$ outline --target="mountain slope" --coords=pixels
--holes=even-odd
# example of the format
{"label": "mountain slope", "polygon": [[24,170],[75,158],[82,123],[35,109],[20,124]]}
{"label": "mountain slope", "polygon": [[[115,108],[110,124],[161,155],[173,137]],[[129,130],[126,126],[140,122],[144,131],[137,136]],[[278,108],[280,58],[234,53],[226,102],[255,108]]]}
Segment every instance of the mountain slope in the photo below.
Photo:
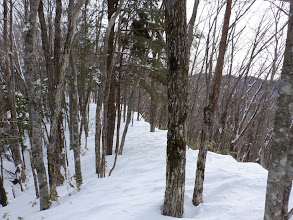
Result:
{"label": "mountain slope", "polygon": [[[127,136],[123,155],[118,157],[116,167],[111,176],[99,180],[95,175],[94,150],[94,125],[95,105],[91,105],[90,112],[90,136],[88,140],[88,149],[82,149],[82,168],[84,183],[79,192],[69,185],[74,184],[73,178],[66,181],[63,186],[58,187],[59,202],[53,204],[49,210],[39,212],[38,200],[35,200],[33,182],[31,177],[27,186],[28,190],[23,193],[17,192],[17,196],[14,200],[9,193],[10,201],[8,206],[0,209],[0,218],[7,219],[17,219],[21,217],[26,220],[28,219],[35,220],[41,219],[56,220],[62,219],[79,220],[85,219],[90,220],[153,220],[174,219],[160,214],[160,208],[163,202],[165,183],[166,139],[167,131],[156,130],[153,134],[149,132],[149,124],[143,121],[134,121],[134,126],[130,127]],[[187,149],[185,204],[184,219],[217,220],[241,219],[246,220],[263,219],[267,171],[258,164],[252,163],[239,163],[230,156],[221,155],[209,152],[207,158],[206,177],[204,187],[204,203],[195,208],[191,202],[194,184],[197,155],[198,151]],[[69,152],[69,177],[74,175],[73,153]],[[112,166],[114,156],[107,156],[107,175]],[[6,190],[10,189],[9,181],[5,181]],[[120,128],[123,130],[124,124]]]}

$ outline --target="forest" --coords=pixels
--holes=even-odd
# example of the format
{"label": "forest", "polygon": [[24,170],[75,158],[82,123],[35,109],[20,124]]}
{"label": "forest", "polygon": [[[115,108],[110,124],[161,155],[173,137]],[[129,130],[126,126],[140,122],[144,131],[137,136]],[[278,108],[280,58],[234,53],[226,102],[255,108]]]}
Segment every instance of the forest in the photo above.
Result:
{"label": "forest", "polygon": [[[138,189],[144,184],[135,178],[144,171],[123,164],[145,154],[137,163],[150,168],[164,178],[150,184],[160,188],[157,211],[163,216],[203,219],[246,219],[285,220],[293,216],[293,205],[290,201],[293,174],[293,0],[3,0],[0,4],[0,209],[0,219],[14,219],[20,212],[9,217],[16,204],[24,209],[26,198],[38,208],[27,211],[26,218],[18,216],[18,219],[43,219],[39,213],[45,213],[47,219],[59,219],[49,215],[50,211],[63,204],[68,196],[83,196],[90,182],[95,181],[97,187],[123,175],[134,173],[132,188]],[[221,217],[197,217],[199,207],[204,207],[210,183],[209,176],[212,162],[217,160],[217,154],[228,163],[222,169],[219,161],[219,177],[222,182],[221,172],[232,164],[247,164],[246,171],[251,163],[261,178],[261,199],[257,217],[247,217],[248,210],[240,212],[241,218],[229,210],[231,216]],[[159,215],[129,218],[124,219],[160,219]],[[76,217],[72,219],[97,219],[100,215],[95,216]],[[148,162],[156,164],[155,158],[163,162],[154,169]],[[117,179],[122,185],[126,181]],[[108,190],[114,192],[118,186]],[[100,219],[107,219],[102,213]],[[28,198],[24,194],[34,194]],[[146,177],[152,178],[151,172]]]}

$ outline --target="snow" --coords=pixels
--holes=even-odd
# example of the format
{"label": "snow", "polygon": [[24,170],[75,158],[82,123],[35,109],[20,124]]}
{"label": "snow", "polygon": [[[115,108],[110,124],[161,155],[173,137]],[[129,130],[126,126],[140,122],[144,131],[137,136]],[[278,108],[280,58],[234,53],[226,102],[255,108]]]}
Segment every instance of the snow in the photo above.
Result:
{"label": "snow", "polygon": [[[162,216],[160,210],[163,203],[165,186],[166,152],[166,141],[167,131],[157,130],[153,133],[149,132],[149,124],[143,120],[139,121],[134,120],[134,126],[130,127],[127,135],[123,155],[118,157],[116,167],[111,176],[101,179],[97,178],[95,171],[94,153],[95,105],[91,103],[90,110],[90,131],[88,141],[88,149],[82,148],[81,162],[83,175],[83,184],[79,192],[71,186],[75,184],[74,180],[73,151],[68,152],[69,161],[68,174],[68,179],[62,186],[58,187],[59,201],[54,203],[50,209],[45,211],[39,212],[39,201],[35,199],[34,187],[27,154],[27,174],[30,175],[25,192],[20,192],[16,185],[16,198],[11,197],[11,183],[5,177],[5,184],[9,199],[9,205],[0,209],[0,219],[17,219],[21,217],[26,220],[37,220],[41,219],[52,220],[80,220],[84,219],[91,220],[165,220],[174,218]],[[240,163],[230,156],[208,152],[207,158],[206,175],[204,186],[204,203],[196,207],[192,205],[192,197],[195,178],[196,163],[198,151],[187,149],[185,204],[184,219],[217,220],[228,220],[232,219],[243,220],[254,220],[263,219],[267,172],[258,163]],[[107,175],[113,164],[114,156],[107,156]],[[5,162],[5,167],[13,166],[11,162]],[[122,123],[121,130],[125,129]],[[67,144],[69,142],[67,132]]]}
{"label": "snow", "polygon": [[29,24],[28,24],[24,26],[23,31],[24,32],[30,31],[29,30],[30,27]]}

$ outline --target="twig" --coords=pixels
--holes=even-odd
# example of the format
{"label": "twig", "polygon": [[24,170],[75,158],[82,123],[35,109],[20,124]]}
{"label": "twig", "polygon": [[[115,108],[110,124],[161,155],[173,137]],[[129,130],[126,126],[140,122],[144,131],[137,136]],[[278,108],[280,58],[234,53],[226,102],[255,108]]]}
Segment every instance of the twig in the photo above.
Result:
{"label": "twig", "polygon": [[289,212],[285,214],[284,219],[285,220],[289,220],[293,215],[293,207]]}

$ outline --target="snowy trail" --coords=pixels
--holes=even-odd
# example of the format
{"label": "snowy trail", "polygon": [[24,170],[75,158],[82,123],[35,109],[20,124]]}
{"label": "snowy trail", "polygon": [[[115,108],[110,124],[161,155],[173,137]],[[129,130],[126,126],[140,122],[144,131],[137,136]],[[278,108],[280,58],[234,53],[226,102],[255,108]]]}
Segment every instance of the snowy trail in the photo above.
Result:
{"label": "snowy trail", "polygon": [[[79,193],[69,185],[69,181],[65,182],[63,186],[58,187],[59,199],[59,204],[53,204],[52,208],[42,212],[38,211],[39,205],[32,206],[32,202],[35,201],[33,185],[24,193],[19,193],[17,199],[10,199],[10,204],[4,208],[0,208],[0,218],[6,214],[7,219],[16,219],[20,217],[26,220],[37,220],[41,219],[56,220],[83,220],[158,220],[175,219],[160,215],[160,208],[163,203],[165,186],[166,138],[167,131],[156,130],[153,134],[149,132],[149,124],[143,121],[134,121],[134,126],[129,128],[125,144],[123,155],[118,157],[116,167],[111,176],[103,179],[98,179],[95,174],[94,151],[94,114],[95,106],[91,104],[90,127],[90,136],[88,140],[88,150],[83,150],[82,165],[84,183]],[[267,172],[260,165],[253,163],[238,163],[230,156],[221,155],[209,152],[207,159],[206,176],[204,188],[204,203],[195,208],[191,203],[193,191],[197,155],[198,151],[187,149],[185,207],[184,219],[217,220],[258,220],[263,219],[263,215]],[[114,156],[107,156],[107,176],[113,164]],[[69,152],[70,175],[74,175],[73,158],[73,153]],[[121,127],[122,132],[124,128],[124,122]]]}

